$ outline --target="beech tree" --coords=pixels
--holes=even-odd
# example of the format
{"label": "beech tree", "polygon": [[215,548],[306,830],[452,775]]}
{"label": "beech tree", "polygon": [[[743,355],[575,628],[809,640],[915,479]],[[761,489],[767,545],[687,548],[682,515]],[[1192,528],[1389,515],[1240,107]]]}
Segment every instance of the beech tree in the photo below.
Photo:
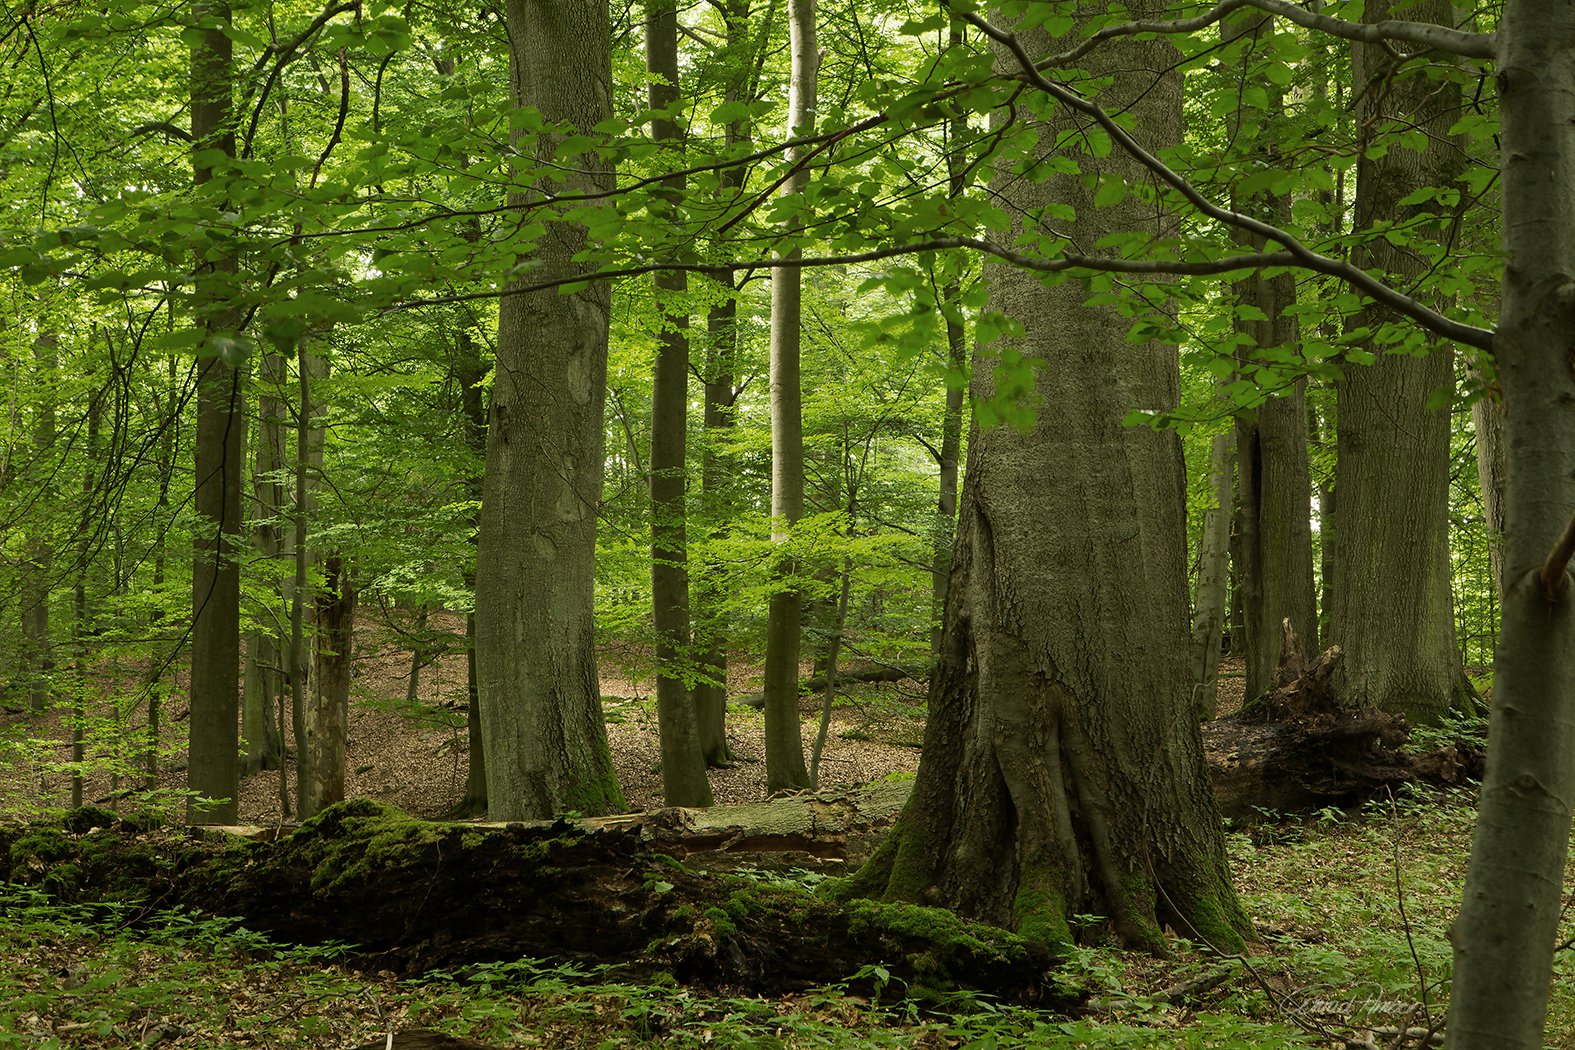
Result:
{"label": "beech tree", "polygon": [[[609,317],[609,285],[597,280],[567,295],[552,289],[525,294],[514,280],[501,298],[477,556],[476,647],[482,737],[485,741],[489,815],[500,820],[541,819],[570,809],[594,815],[620,809],[624,799],[613,772],[601,707],[593,622],[595,530],[603,467],[602,421]],[[612,170],[595,152],[581,154],[572,165],[553,167],[555,146],[573,129],[589,132],[612,115],[608,17],[605,0],[510,0],[506,8],[513,103],[540,117],[541,129],[514,128],[523,163],[540,163],[530,195],[610,190]],[[583,224],[557,218],[530,250],[533,279],[572,279],[595,273],[596,265],[574,259],[586,246]],[[516,206],[529,199],[523,187],[510,193]]]}

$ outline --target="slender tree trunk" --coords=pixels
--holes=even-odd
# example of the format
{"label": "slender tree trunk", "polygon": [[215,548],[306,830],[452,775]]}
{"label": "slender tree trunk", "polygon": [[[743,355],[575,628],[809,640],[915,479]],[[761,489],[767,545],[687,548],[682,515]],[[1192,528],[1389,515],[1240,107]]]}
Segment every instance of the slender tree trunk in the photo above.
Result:
{"label": "slender tree trunk", "polygon": [[[204,355],[199,364],[195,448],[195,542],[187,787],[196,794],[187,814],[192,823],[234,823],[239,785],[240,567],[237,537],[242,527],[241,490],[244,473],[245,372],[223,356],[241,316],[226,301],[238,267],[235,257],[214,251],[197,260],[197,321],[206,331]],[[200,188],[214,173],[204,156],[212,150],[233,158],[235,149],[231,101],[233,71],[229,0],[195,0],[192,9],[196,28],[191,53],[193,180]]]}
{"label": "slender tree trunk", "polygon": [[[1371,366],[1348,365],[1337,388],[1338,406],[1335,533],[1343,538],[1329,640],[1345,651],[1334,685],[1347,703],[1376,707],[1419,722],[1436,721],[1451,709],[1468,707],[1475,694],[1465,677],[1455,640],[1448,533],[1449,411],[1429,406],[1429,400],[1453,390],[1452,354],[1443,346],[1422,357],[1388,354],[1380,347]],[[1401,219],[1417,210],[1398,203],[1417,187],[1447,185],[1459,171],[1461,154],[1447,132],[1458,115],[1459,87],[1424,75],[1414,64],[1400,69],[1386,48],[1358,43],[1353,58],[1362,128],[1421,127],[1429,143],[1420,153],[1391,141],[1381,157],[1367,151],[1359,162],[1355,214],[1356,229]],[[1373,240],[1358,251],[1357,263],[1404,283],[1426,274],[1428,261],[1386,240]],[[1405,18],[1453,25],[1450,5],[1442,0],[1423,0],[1400,8]],[[1379,328],[1388,316],[1373,306],[1352,319],[1352,326]],[[1389,18],[1390,5],[1368,0],[1366,19]],[[1428,231],[1412,227],[1407,238],[1427,237]]]}
{"label": "slender tree trunk", "polygon": [[[487,812],[485,739],[481,726],[476,650],[476,617],[473,610],[466,615],[467,723],[468,762],[465,794],[456,810],[458,815],[479,815]],[[456,378],[460,389],[462,428],[466,444],[479,463],[485,461],[486,445],[487,410],[482,382],[486,374],[486,365],[469,330],[462,326],[457,336]],[[482,480],[479,472],[471,476],[467,489],[479,508],[482,495]],[[466,585],[473,595],[477,584],[473,562],[466,570]],[[478,510],[473,523],[479,531],[480,514]]]}
{"label": "slender tree trunk", "polygon": [[1555,944],[1559,943],[1572,802],[1575,798],[1575,590],[1571,589],[1567,547],[1559,550],[1575,504],[1575,380],[1569,364],[1571,316],[1575,293],[1568,266],[1575,255],[1575,199],[1567,191],[1568,172],[1575,171],[1575,68],[1569,61],[1569,41],[1575,38],[1575,6],[1508,0],[1498,25],[1505,258],[1502,314],[1494,349],[1504,399],[1508,472],[1504,566],[1504,616],[1496,660],[1487,765],[1462,908],[1451,932],[1455,952],[1447,1044],[1453,1048],[1536,1048],[1542,1046]]}
{"label": "slender tree trunk", "polygon": [[[987,269],[991,305],[1023,324],[1023,335],[1007,345],[979,349],[971,376],[975,401],[995,397],[995,356],[1011,349],[1051,365],[1035,371],[1039,408],[1031,428],[976,431],[971,439],[941,661],[932,679],[923,756],[911,799],[896,829],[850,885],[853,892],[948,906],[1043,941],[1071,941],[1073,914],[1102,914],[1122,941],[1162,950],[1166,923],[1223,951],[1236,950],[1249,928],[1230,886],[1221,826],[1206,773],[1188,673],[1183,466],[1177,434],[1121,426],[1132,407],[1166,408],[1179,397],[1175,346],[1126,342],[1129,320],[1111,308],[1090,306],[1078,280],[1046,287],[1037,276],[1005,266]],[[1019,217],[1033,215],[1051,201],[1071,206],[1078,218],[1056,224],[1056,233],[1082,243],[1117,230],[1169,237],[1175,225],[1138,200],[1095,209],[1089,174],[1143,180],[1133,160],[1079,156],[1083,177],[1058,175],[1034,184],[1001,170],[997,181]],[[1090,73],[1114,75],[1099,101],[1133,120],[1140,138],[1161,148],[1181,135],[1181,83],[1172,48],[1162,41],[1124,41],[1088,55]],[[1030,56],[1059,50],[1067,44],[1034,29],[1021,34]],[[1070,125],[1060,118],[1035,130],[1045,153]],[[1133,17],[1156,17],[1163,4],[1129,4]],[[1088,4],[1085,15],[1104,14],[1104,4]]]}
{"label": "slender tree trunk", "polygon": [[[30,711],[39,716],[48,708],[52,692],[51,678],[54,667],[50,630],[50,600],[53,569],[53,546],[49,531],[53,505],[51,486],[44,483],[24,541],[19,582],[20,612],[20,680],[28,695]],[[56,426],[56,389],[58,362],[54,335],[44,335],[35,341],[34,350],[40,389],[33,429],[33,451],[41,464],[47,462],[53,451]]]}
{"label": "slender tree trunk", "polygon": [[313,815],[305,807],[317,794],[314,784],[320,776],[312,766],[315,757],[309,738],[314,717],[312,707],[316,691],[312,681],[312,643],[307,633],[307,606],[314,601],[310,572],[315,555],[308,541],[310,524],[315,516],[315,492],[322,465],[324,436],[319,417],[320,408],[314,383],[325,371],[325,361],[308,351],[304,342],[297,349],[298,402],[296,416],[296,447],[293,528],[294,577],[290,590],[291,615],[290,666],[292,732],[296,743],[295,796],[298,815],[305,817]]}
{"label": "slender tree trunk", "polygon": [[[624,801],[612,767],[600,702],[593,623],[595,530],[603,464],[603,424],[610,293],[606,282],[596,282],[570,295],[555,291],[507,295],[501,301],[478,552],[476,636],[481,725],[486,742],[489,814],[499,820],[547,818],[570,809],[595,815],[620,809]],[[590,129],[611,117],[610,27],[605,0],[507,0],[513,102],[538,111],[546,122]],[[531,281],[586,273],[595,266],[573,259],[586,245],[582,226],[553,220],[532,252]],[[609,191],[612,171],[592,152],[533,193]],[[557,138],[550,133],[535,140],[532,148],[549,156]]]}
{"label": "slender tree trunk", "polygon": [[[281,395],[286,373],[286,361],[280,353],[268,352],[261,360],[255,464],[253,484],[257,521],[253,529],[253,544],[270,580],[278,569],[283,549],[281,537],[285,497],[282,472],[285,461],[284,405]],[[282,621],[277,587],[269,584],[267,611],[274,615],[273,626],[254,630],[248,637],[242,709],[242,776],[281,767],[283,746],[275,728],[275,705],[283,689],[282,649],[280,639]]]}
{"label": "slender tree trunk", "polygon": [[88,574],[92,560],[96,510],[94,496],[100,449],[101,401],[95,394],[88,407],[83,476],[80,490],[81,510],[77,525],[73,591],[73,618],[72,629],[74,673],[71,712],[71,752],[73,765],[71,779],[71,804],[74,809],[84,804],[85,724],[86,726],[89,663],[88,640],[92,632],[88,594]]}
{"label": "slender tree trunk", "polygon": [[1212,438],[1210,463],[1211,501],[1203,516],[1199,574],[1193,616],[1192,653],[1192,679],[1199,718],[1205,721],[1214,717],[1217,703],[1218,671],[1226,605],[1228,569],[1231,485],[1234,433],[1220,433]]}
{"label": "slender tree trunk", "polygon": [[[1501,395],[1491,389],[1472,402],[1472,418],[1476,439],[1476,459],[1485,528],[1488,534],[1491,571],[1495,589],[1502,596],[1503,584],[1503,539],[1505,531],[1505,493],[1507,476],[1504,407]],[[1473,378],[1481,383],[1483,376],[1474,365],[1471,369]]]}
{"label": "slender tree trunk", "polygon": [[[1255,698],[1274,687],[1283,636],[1281,625],[1286,618],[1307,649],[1316,651],[1318,638],[1309,497],[1311,492],[1305,412],[1305,380],[1298,380],[1260,405],[1252,415],[1239,417],[1236,426],[1237,506],[1244,636],[1239,647],[1245,656],[1246,696]],[[1270,354],[1296,348],[1301,333],[1295,316],[1296,276],[1289,272],[1267,277],[1260,271],[1237,283],[1238,302],[1256,309],[1257,317],[1237,320],[1237,328],[1253,342],[1239,352],[1240,373],[1254,380]],[[1237,135],[1268,168],[1284,166],[1276,143],[1262,132],[1283,122],[1283,102],[1277,90],[1270,90],[1262,107],[1244,104],[1238,109]],[[1259,12],[1248,10],[1224,22],[1221,38],[1228,43],[1244,39],[1248,54],[1273,34],[1273,19]],[[1290,223],[1290,195],[1261,194],[1237,204],[1238,209],[1284,227]],[[1263,238],[1242,236],[1243,246],[1263,251]]]}
{"label": "slender tree trunk", "polygon": [[[650,458],[653,617],[656,632],[657,702],[664,799],[669,806],[705,807],[711,805],[711,792],[698,731],[697,713],[687,684],[690,673],[690,623],[687,536],[686,463],[689,361],[687,279],[682,272],[667,271],[655,275],[655,292],[661,323],[653,377]],[[682,169],[684,155],[677,120],[664,114],[679,101],[678,22],[676,0],[647,0],[646,42],[652,138],[672,150],[669,168]],[[662,198],[668,207],[680,207],[686,181],[681,174],[664,178]]]}
{"label": "slender tree trunk", "polygon": [[[1336,590],[1338,558],[1338,538],[1334,527],[1336,499],[1333,484],[1333,470],[1319,476],[1316,485],[1319,527],[1319,617],[1320,637],[1329,637],[1329,618]],[[1332,446],[1332,436],[1325,436],[1332,427],[1320,426],[1318,408],[1310,397],[1307,401],[1307,428],[1310,447],[1326,453]]]}
{"label": "slender tree trunk", "polygon": [[[720,448],[729,440],[734,424],[737,301],[730,296],[712,308],[708,316],[708,357],[705,412],[705,441],[702,453],[701,503],[703,520],[715,540],[723,535],[723,521],[729,504],[727,480],[733,459]],[[726,736],[726,717],[728,662],[724,621],[718,610],[723,598],[721,565],[703,563],[694,590],[694,629],[698,679],[693,691],[700,745],[708,766],[723,766],[733,758]]]}
{"label": "slender tree trunk", "polygon": [[423,603],[419,607],[411,645],[410,669],[407,676],[406,705],[416,705],[420,695],[421,672],[429,661],[426,633],[429,616],[427,604]]}
{"label": "slender tree trunk", "polygon": [[[772,421],[772,497],[773,541],[787,543],[792,529],[803,514],[804,486],[800,375],[801,273],[795,266],[776,270],[771,281],[770,397]],[[799,568],[793,558],[781,556],[776,569],[777,586],[770,598],[764,676],[767,785],[771,792],[807,787],[799,708],[799,672],[802,608],[801,593],[794,579]],[[817,61],[815,0],[789,0],[791,70],[788,119],[788,136],[804,135],[815,125]],[[800,193],[808,178],[801,170],[783,184],[784,197]],[[802,148],[788,150],[787,163],[794,164],[803,158]],[[803,227],[796,219],[787,225],[790,234]]]}

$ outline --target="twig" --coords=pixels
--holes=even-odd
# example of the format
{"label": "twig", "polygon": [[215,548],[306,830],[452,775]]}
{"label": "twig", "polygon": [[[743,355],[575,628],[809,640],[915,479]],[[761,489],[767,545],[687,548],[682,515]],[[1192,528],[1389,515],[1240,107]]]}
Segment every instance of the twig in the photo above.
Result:
{"label": "twig", "polygon": [[1566,584],[1564,571],[1575,552],[1575,515],[1572,516],[1559,538],[1549,553],[1537,576],[1550,603],[1561,592]]}

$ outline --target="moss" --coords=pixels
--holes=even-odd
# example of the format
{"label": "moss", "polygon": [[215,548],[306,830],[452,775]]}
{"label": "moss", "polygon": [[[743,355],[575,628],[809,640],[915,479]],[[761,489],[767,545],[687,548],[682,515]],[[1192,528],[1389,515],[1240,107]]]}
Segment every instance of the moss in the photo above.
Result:
{"label": "moss", "polygon": [[1044,946],[1005,930],[965,920],[948,910],[906,903],[859,900],[848,905],[851,934],[865,944],[869,958],[899,961],[912,978],[908,993],[921,998],[955,989],[1010,978],[1020,981],[1028,974],[1049,969],[1052,958]]}
{"label": "moss", "polygon": [[719,938],[736,936],[738,928],[735,921],[738,917],[719,907],[709,907],[703,913],[706,920],[710,922],[714,935]]}
{"label": "moss", "polygon": [[863,866],[851,876],[825,888],[820,892],[831,899],[850,900],[862,898],[917,903],[924,900],[933,878],[935,858],[933,840],[902,816]]}
{"label": "moss", "polygon": [[1027,868],[1020,875],[1019,887],[1014,897],[1012,908],[1012,925],[1017,934],[1027,940],[1056,945],[1072,945],[1074,938],[1068,922],[1069,910],[1068,903],[1050,872]]}
{"label": "moss", "polygon": [[564,797],[566,810],[592,815],[601,815],[618,812],[626,808],[625,798],[617,781],[606,735],[602,733],[596,736],[592,760],[583,769],[582,776],[569,786]]}
{"label": "moss", "polygon": [[1208,877],[1194,872],[1178,878],[1167,884],[1169,904],[1180,912],[1171,916],[1171,922],[1180,935],[1196,940],[1223,953],[1238,953],[1244,949],[1246,937],[1252,933],[1251,921],[1242,909],[1233,889],[1225,879]]}
{"label": "moss", "polygon": [[93,830],[115,826],[119,820],[117,814],[97,806],[84,806],[69,811],[65,816],[63,822],[65,828],[73,834],[81,835]]}

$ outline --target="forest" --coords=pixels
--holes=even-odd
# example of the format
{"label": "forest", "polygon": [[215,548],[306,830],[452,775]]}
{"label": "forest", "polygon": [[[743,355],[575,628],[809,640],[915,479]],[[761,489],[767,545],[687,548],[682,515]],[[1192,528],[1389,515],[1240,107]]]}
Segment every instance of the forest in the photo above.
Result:
{"label": "forest", "polygon": [[0,1047],[1002,1046],[1575,1047],[1575,881],[1568,870],[1575,765],[1575,6],[1434,0],[515,0],[446,6],[411,0],[6,0],[0,57]]}

